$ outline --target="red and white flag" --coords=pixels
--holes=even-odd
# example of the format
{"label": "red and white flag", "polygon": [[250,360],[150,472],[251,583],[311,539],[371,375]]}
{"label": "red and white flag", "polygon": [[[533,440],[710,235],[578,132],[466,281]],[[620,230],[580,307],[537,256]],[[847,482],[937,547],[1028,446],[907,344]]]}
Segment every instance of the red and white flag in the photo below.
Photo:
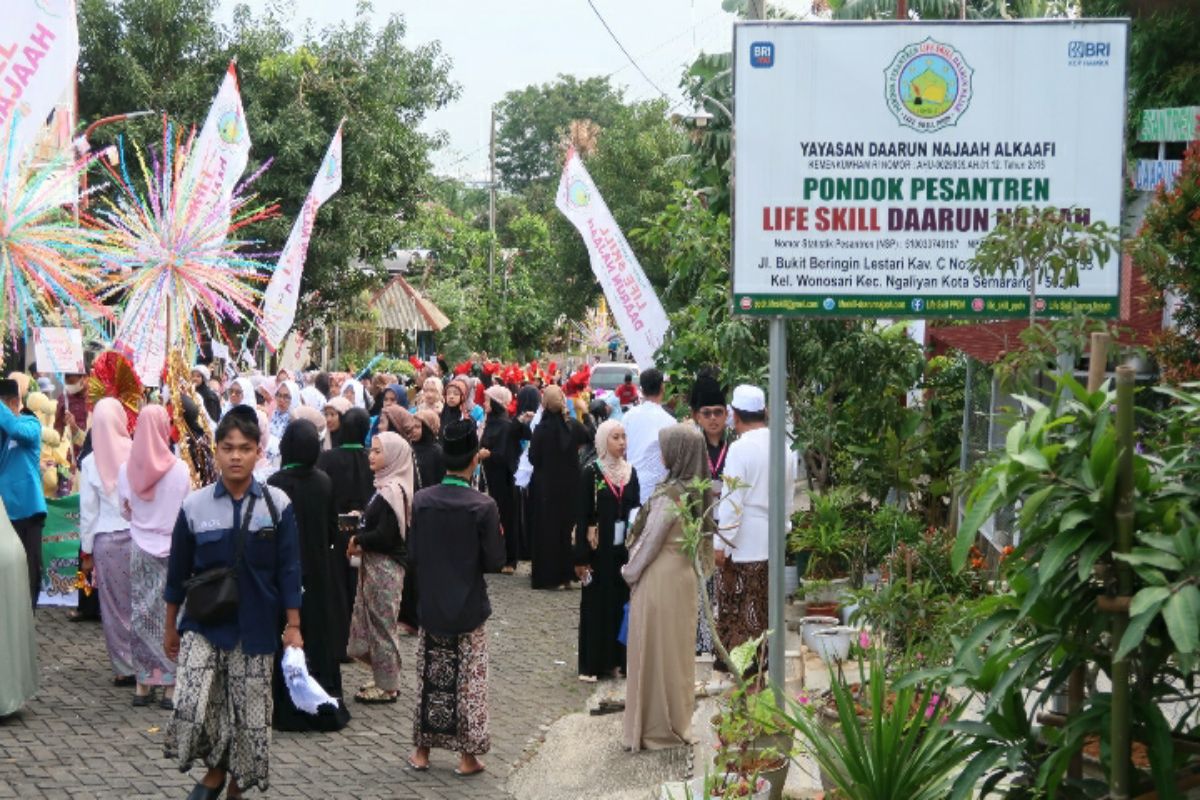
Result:
{"label": "red and white flag", "polygon": [[17,168],[43,128],[50,113],[73,81],[79,53],[75,0],[7,0],[3,4],[3,21],[0,25],[0,147],[11,148],[7,174],[0,174],[0,188],[15,180]]}
{"label": "red and white flag", "polygon": [[260,330],[273,352],[283,343],[294,322],[304,264],[318,210],[322,204],[340,189],[342,178],[342,126],[339,124],[299,215],[296,219],[264,295],[262,324]]}

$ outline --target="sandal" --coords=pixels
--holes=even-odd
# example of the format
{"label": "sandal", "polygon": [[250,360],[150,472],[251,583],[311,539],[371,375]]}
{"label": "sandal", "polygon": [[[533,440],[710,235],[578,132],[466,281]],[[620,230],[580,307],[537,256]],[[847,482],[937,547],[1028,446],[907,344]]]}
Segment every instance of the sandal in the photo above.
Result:
{"label": "sandal", "polygon": [[456,767],[454,770],[454,774],[460,777],[469,777],[478,775],[483,773],[486,771],[486,767],[481,764],[478,769],[470,771],[463,771]]}
{"label": "sandal", "polygon": [[422,772],[430,770],[430,765],[427,761],[424,765],[418,765],[410,755],[406,760],[409,767],[415,771]]}
{"label": "sandal", "polygon": [[385,704],[398,702],[398,692],[389,692],[373,686],[371,688],[362,690],[355,695],[355,700],[365,704]]}
{"label": "sandal", "polygon": [[124,676],[114,677],[111,684],[116,687],[130,687],[136,685],[136,677],[132,675]]}

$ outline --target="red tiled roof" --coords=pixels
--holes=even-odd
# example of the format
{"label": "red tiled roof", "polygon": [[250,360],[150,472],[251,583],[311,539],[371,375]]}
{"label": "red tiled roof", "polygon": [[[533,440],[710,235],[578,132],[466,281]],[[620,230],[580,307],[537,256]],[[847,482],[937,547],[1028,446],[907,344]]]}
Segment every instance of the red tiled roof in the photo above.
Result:
{"label": "red tiled roof", "polygon": [[[1162,329],[1162,309],[1158,303],[1159,293],[1151,287],[1140,270],[1125,255],[1122,266],[1119,318],[1111,323],[1114,327],[1124,329],[1113,334],[1126,333],[1116,338],[1123,343],[1150,346]],[[930,327],[928,336],[937,353],[950,349],[956,349],[986,363],[993,363],[1005,355],[1022,347],[1020,333],[1029,325],[1026,319],[1013,319],[964,326]]]}

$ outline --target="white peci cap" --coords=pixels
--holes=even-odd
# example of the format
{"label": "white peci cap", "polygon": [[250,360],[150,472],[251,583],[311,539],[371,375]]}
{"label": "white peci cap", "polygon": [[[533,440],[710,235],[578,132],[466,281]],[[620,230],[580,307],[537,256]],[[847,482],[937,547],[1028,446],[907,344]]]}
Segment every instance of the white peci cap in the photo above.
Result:
{"label": "white peci cap", "polygon": [[756,413],[764,411],[766,407],[765,395],[761,388],[750,385],[745,384],[737,386],[734,390],[730,406],[736,410],[749,413]]}

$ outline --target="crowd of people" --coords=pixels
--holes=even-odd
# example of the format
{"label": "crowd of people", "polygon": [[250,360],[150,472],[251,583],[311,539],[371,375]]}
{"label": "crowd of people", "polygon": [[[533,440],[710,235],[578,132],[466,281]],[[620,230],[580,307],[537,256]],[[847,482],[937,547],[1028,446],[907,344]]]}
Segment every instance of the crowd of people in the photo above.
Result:
{"label": "crowd of people", "polygon": [[[488,750],[488,573],[511,576],[528,560],[532,590],[580,590],[577,670],[581,681],[627,679],[624,744],[631,751],[679,746],[690,742],[696,655],[714,650],[701,599],[712,598],[722,640],[728,648],[761,634],[767,625],[765,396],[756,386],[737,386],[732,395],[707,371],[695,377],[689,393],[664,406],[664,376],[653,368],[630,374],[616,392],[592,392],[586,365],[570,375],[476,359],[454,367],[412,360],[416,375],[245,374],[224,381],[206,364],[155,389],[129,385],[127,363],[116,353],[103,353],[86,376],[68,376],[61,393],[18,372],[0,383],[0,643],[0,717],[15,712],[38,690],[33,618],[41,583],[41,531],[48,497],[79,493],[81,601],[72,619],[100,618],[114,685],[131,687],[131,704],[170,710],[165,752],[180,770],[207,769],[188,797],[197,800],[268,788],[271,730],[334,732],[352,723],[345,696],[367,705],[397,703],[406,669],[417,679],[410,768],[427,771],[434,747],[458,753],[457,775],[476,775]],[[708,517],[712,537],[696,562],[683,551],[681,507]],[[294,698],[288,651],[302,651],[307,673],[326,697],[314,710]],[[359,688],[343,687],[341,667],[352,660],[369,665],[372,679]],[[66,446],[65,469],[46,461],[49,443]],[[416,664],[401,663],[404,636],[416,636]]]}

